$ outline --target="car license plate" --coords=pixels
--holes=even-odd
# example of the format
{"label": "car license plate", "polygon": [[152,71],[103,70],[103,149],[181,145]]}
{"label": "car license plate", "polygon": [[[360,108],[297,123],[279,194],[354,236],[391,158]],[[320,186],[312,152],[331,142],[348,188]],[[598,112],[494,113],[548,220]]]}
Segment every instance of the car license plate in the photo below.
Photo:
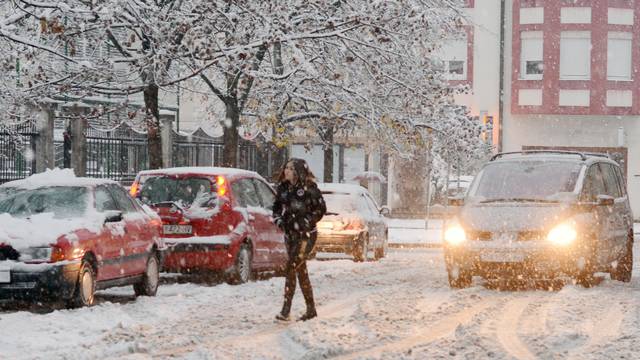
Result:
{"label": "car license plate", "polygon": [[190,225],[164,225],[163,228],[163,232],[166,234],[191,234],[192,232],[192,226]]}
{"label": "car license plate", "polygon": [[0,267],[0,283],[9,283],[11,282],[10,269],[2,266],[1,264]]}
{"label": "car license plate", "polygon": [[488,262],[520,262],[524,261],[524,254],[511,252],[488,252],[486,253],[482,253],[480,256],[481,261]]}

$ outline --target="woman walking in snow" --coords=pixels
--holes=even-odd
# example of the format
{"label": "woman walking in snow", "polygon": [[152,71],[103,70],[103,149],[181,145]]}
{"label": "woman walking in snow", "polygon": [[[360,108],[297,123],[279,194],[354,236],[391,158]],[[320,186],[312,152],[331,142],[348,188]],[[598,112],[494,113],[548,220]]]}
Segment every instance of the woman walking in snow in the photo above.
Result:
{"label": "woman walking in snow", "polygon": [[317,237],[316,224],[326,213],[326,206],[322,195],[315,182],[315,178],[304,159],[291,158],[282,170],[278,179],[277,193],[273,208],[273,220],[285,233],[285,240],[289,259],[287,263],[284,302],[281,312],[275,318],[284,321],[288,320],[295,291],[297,276],[306,304],[306,313],[298,319],[304,321],[317,317],[312,289],[306,265],[306,261],[314,246]]}

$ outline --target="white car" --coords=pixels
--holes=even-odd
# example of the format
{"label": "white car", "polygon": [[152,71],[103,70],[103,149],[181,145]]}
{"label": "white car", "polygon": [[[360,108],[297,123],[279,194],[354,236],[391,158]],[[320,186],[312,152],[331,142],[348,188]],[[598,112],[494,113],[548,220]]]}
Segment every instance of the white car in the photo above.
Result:
{"label": "white car", "polygon": [[339,253],[344,253],[353,256],[354,261],[366,261],[372,259],[378,260],[386,255],[388,244],[388,229],[385,217],[390,212],[386,206],[380,207],[366,189],[358,185],[325,183],[318,184],[327,206],[327,213],[317,225],[318,231],[318,237],[316,242],[315,251]]}

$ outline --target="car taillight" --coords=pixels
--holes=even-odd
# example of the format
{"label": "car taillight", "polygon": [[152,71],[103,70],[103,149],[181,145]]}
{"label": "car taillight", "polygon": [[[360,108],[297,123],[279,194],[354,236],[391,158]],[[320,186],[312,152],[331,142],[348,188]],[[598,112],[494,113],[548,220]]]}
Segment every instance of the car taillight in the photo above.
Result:
{"label": "car taillight", "polygon": [[364,228],[363,224],[361,220],[356,218],[357,219],[350,219],[346,224],[344,228],[346,230],[359,230]]}
{"label": "car taillight", "polygon": [[139,183],[138,181],[134,181],[130,188],[130,192],[131,196],[135,198],[138,195]]}
{"label": "car taillight", "polygon": [[64,251],[62,248],[56,247],[55,246],[51,248],[51,262],[54,262],[66,260]]}
{"label": "car taillight", "polygon": [[217,176],[216,179],[216,189],[213,190],[216,191],[218,196],[225,196],[227,192],[227,187],[225,178],[221,176]]}

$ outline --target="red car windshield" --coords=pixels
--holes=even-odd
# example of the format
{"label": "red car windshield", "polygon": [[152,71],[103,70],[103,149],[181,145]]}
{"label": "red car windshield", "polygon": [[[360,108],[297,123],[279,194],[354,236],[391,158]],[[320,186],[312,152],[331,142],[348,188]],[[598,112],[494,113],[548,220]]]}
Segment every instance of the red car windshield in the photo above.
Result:
{"label": "red car windshield", "polygon": [[204,206],[216,196],[211,192],[212,184],[210,180],[206,178],[194,177],[181,178],[165,176],[153,176],[145,179],[140,190],[141,202],[152,205],[161,203],[172,202],[184,207],[197,206]]}
{"label": "red car windshield", "polygon": [[0,199],[0,213],[7,213],[13,216],[22,218],[41,213],[53,213],[54,217],[59,219],[80,217],[85,214],[88,202],[88,190],[83,187],[57,187],[48,187],[29,190],[23,190],[12,192],[6,192]]}

